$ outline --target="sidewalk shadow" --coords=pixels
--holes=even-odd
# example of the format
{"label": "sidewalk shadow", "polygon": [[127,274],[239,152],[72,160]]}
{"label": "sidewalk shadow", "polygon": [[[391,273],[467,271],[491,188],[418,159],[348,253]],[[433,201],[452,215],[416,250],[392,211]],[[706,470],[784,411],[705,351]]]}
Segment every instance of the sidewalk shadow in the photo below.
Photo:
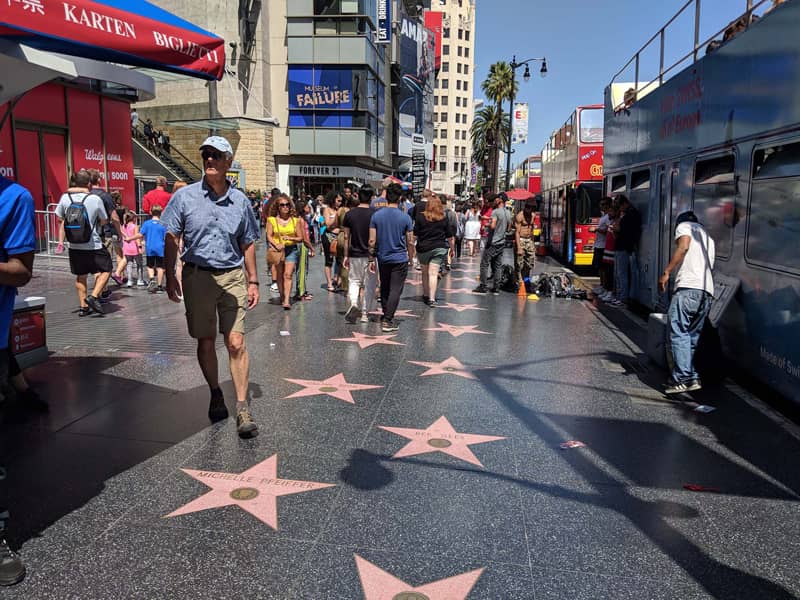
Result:
{"label": "sidewalk shadow", "polygon": [[[7,468],[8,478],[0,483],[0,505],[11,511],[7,537],[14,548],[20,546],[66,515],[81,507],[104,491],[107,481],[157,455],[209,426],[203,407],[196,406],[197,389],[181,392],[108,374],[108,370],[125,362],[128,358],[54,357],[48,363],[32,368],[26,373],[31,384],[51,406],[48,414],[27,414],[26,418],[0,424],[0,463]],[[202,396],[206,398],[207,388],[203,384]]]}

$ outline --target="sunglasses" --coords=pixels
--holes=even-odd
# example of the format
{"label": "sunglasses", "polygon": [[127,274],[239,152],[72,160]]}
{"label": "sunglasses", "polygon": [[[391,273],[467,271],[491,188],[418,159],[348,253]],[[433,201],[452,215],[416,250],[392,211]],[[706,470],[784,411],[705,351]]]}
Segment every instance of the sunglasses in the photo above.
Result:
{"label": "sunglasses", "polygon": [[288,203],[279,203],[278,206],[281,207],[289,207],[292,206]]}
{"label": "sunglasses", "polygon": [[201,156],[204,161],[210,158],[214,160],[220,160],[223,156],[222,152],[205,150],[201,154]]}

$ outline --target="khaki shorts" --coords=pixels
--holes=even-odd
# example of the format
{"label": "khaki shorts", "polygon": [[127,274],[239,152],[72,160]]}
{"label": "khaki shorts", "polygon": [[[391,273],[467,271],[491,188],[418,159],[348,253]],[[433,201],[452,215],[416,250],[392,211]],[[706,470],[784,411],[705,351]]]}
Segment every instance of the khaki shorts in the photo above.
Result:
{"label": "khaki shorts", "polygon": [[219,320],[219,332],[223,334],[234,332],[245,334],[244,322],[248,301],[246,279],[244,272],[241,268],[225,271],[214,272],[201,270],[192,265],[185,264],[182,271],[182,285],[189,335],[195,339],[216,337],[217,316]]}

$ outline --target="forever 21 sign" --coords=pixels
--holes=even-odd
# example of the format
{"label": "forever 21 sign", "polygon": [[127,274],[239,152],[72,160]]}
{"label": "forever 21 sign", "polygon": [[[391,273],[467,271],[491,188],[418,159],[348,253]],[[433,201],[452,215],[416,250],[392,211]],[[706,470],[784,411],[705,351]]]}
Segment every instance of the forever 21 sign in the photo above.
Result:
{"label": "forever 21 sign", "polygon": [[325,176],[336,177],[340,176],[341,167],[333,166],[325,166],[300,165],[296,166],[293,166],[290,174],[296,176],[318,176],[316,177]]}

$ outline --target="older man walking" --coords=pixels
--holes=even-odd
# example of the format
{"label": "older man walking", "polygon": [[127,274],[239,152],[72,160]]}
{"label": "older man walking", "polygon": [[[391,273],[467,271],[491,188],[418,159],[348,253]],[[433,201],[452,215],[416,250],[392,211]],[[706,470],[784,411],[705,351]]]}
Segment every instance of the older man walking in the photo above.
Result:
{"label": "older man walking", "polygon": [[[259,230],[250,202],[244,194],[229,184],[225,176],[233,161],[233,149],[224,137],[213,136],[206,139],[200,148],[204,173],[202,181],[182,188],[174,194],[161,219],[168,232],[165,242],[165,265],[169,298],[175,302],[184,301],[189,334],[198,341],[197,350],[198,361],[211,393],[208,416],[213,421],[227,419],[228,412],[219,383],[215,343],[217,328],[222,335],[228,352],[231,373],[237,397],[236,411],[238,435],[243,438],[252,438],[258,434],[258,428],[251,415],[247,400],[249,373],[249,356],[246,348],[244,323],[246,310],[255,307],[260,299],[254,242],[259,239]],[[184,241],[182,281],[178,282],[175,271],[179,240],[182,236]]]}

